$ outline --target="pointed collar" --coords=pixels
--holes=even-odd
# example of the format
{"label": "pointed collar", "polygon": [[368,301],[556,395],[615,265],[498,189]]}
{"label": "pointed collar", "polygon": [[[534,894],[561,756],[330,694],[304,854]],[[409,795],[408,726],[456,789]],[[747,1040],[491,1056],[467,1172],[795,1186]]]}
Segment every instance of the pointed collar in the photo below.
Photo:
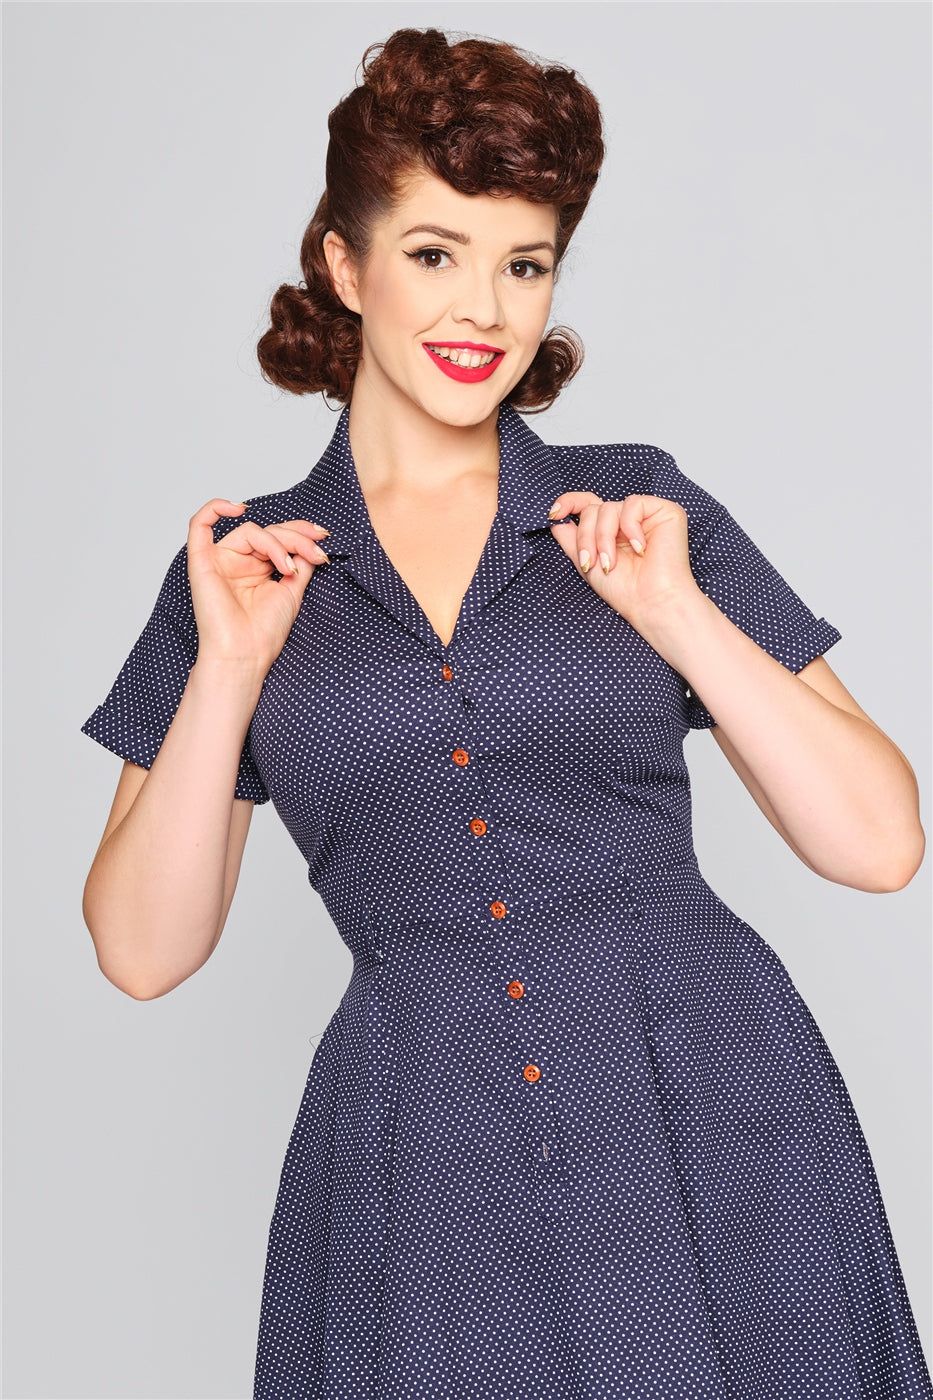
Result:
{"label": "pointed collar", "polygon": [[498,512],[503,519],[509,521],[524,533],[549,528],[548,512],[557,496],[566,489],[559,475],[557,462],[553,450],[536,435],[517,412],[507,405],[502,405],[499,412],[498,425],[500,457]]}
{"label": "pointed collar", "polygon": [[[500,451],[498,494],[498,516],[524,534],[547,529],[552,522],[548,520],[548,510],[563,488],[553,451],[528,426],[515,410],[504,404],[500,406],[497,425]],[[360,488],[349,440],[349,405],[341,411],[332,439],[315,467],[302,484],[306,517],[325,526],[331,532],[324,545],[329,554],[351,554],[360,533],[369,527],[368,511]]]}

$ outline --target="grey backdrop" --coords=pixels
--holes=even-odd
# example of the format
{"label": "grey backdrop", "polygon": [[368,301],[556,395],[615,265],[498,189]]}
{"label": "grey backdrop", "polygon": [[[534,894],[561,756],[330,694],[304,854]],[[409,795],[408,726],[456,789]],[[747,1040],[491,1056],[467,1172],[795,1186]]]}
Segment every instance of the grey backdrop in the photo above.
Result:
{"label": "grey backdrop", "polygon": [[[6,109],[7,814],[6,1396],[91,1400],[249,1396],[267,1229],[282,1159],[313,1049],[349,978],[350,961],[271,805],[256,813],[230,923],[210,963],[166,998],[138,1004],[100,975],[79,905],[121,763],[77,732],[107,690],[144,621],[192,511],[214,493],[239,498],[290,486],[316,462],[336,421],[319,400],[284,397],[262,382],[253,350],[274,288],[298,276],[297,244],[321,186],[327,111],[351,85],[364,47],[405,23],[491,34],[576,66],[604,103],[610,158],[559,285],[557,313],[584,335],[588,365],[557,408],[530,423],[550,441],[646,440],[673,452],[683,470],[723,500],[807,601],[845,633],[828,660],[861,703],[913,760],[928,797],[929,147],[929,7],[909,4],[430,4],[9,4],[5,7]],[[689,737],[701,867],[716,891],[776,947],[821,1025],[849,1085],[873,1152],[920,1326],[929,1341],[929,863],[904,892],[876,897],[820,881],[774,835],[706,733]]]}

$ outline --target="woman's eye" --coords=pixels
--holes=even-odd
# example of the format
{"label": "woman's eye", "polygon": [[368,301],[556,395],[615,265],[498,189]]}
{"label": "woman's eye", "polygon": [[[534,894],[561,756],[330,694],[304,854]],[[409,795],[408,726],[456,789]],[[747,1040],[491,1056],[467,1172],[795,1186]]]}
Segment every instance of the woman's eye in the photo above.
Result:
{"label": "woman's eye", "polygon": [[550,270],[533,261],[524,259],[515,261],[510,264],[511,275],[518,280],[532,281]]}
{"label": "woman's eye", "polygon": [[448,264],[442,260],[447,259],[449,263],[450,255],[446,252],[438,248],[423,248],[405,254],[410,258],[417,261],[425,270],[440,270]]}

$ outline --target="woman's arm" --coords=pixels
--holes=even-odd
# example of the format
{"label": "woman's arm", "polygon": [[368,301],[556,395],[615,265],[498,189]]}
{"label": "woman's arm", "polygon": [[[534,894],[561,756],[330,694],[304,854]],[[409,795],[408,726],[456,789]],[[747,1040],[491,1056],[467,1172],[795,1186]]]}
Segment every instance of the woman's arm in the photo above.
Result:
{"label": "woman's arm", "polygon": [[686,681],[714,718],[716,739],[762,810],[799,857],[816,872],[833,881],[876,893],[898,889],[910,881],[922,859],[925,841],[920,821],[916,779],[905,757],[857,705],[821,657],[795,675],[738,628],[697,585],[690,568],[686,514],[679,504],[654,496],[631,496],[623,502],[603,502],[591,493],[576,492],[559,496],[551,515],[577,514],[580,522],[554,525],[551,533],[598,593],[620,612]]}
{"label": "woman's arm", "polygon": [[254,803],[233,798],[240,755],[262,682],[224,674],[206,662],[194,666],[174,720],[150,770],[128,763],[124,767],[104,834],[85,885],[83,910],[103,974],[123,991],[141,1000],[166,994],[203,965],[217,944],[234,894]]}
{"label": "woman's arm", "polygon": [[[231,817],[224,882],[224,893],[220,921],[220,927],[215,944],[226,921],[238,880],[240,867],[254,807],[253,800],[234,799]],[[148,775],[149,770],[129,761],[125,761],[117,787],[107,824],[101,840],[101,847],[128,813]]]}
{"label": "woman's arm", "polygon": [[926,843],[920,822],[917,781],[905,756],[857,704],[822,657],[794,675],[745,635],[699,589],[672,602],[646,631],[646,638],[686,680],[715,718],[714,737],[766,817],[803,862],[825,878],[866,891],[885,892],[903,888],[917,871]]}
{"label": "woman's arm", "polygon": [[328,559],[315,542],[328,531],[303,520],[262,527],[249,521],[214,542],[213,527],[221,517],[239,514],[244,505],[215,499],[195,514],[188,527],[187,564],[198,634],[197,655],[173,720],[148,772],[134,763],[125,766],[106,828],[86,884],[83,907],[102,971],[116,985],[139,1000],[160,996],[188,977],[207,960],[219,939],[236,883],[253,804],[235,798],[237,775],[247,731],[269,669],[285,643],[315,565]]}

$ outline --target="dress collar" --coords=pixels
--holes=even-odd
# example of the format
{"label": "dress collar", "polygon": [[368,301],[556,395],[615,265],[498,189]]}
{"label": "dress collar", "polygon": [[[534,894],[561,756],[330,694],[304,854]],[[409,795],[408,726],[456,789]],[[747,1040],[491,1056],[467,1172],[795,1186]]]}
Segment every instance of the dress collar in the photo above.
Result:
{"label": "dress collar", "polygon": [[[563,488],[553,451],[533,432],[515,410],[504,404],[499,409],[497,426],[500,454],[497,516],[526,534],[549,527],[548,510]],[[351,554],[362,529],[369,527],[368,513],[359,483],[349,440],[349,405],[341,413],[329,445],[302,485],[307,518],[325,526],[331,533],[323,545],[329,554]]]}
{"label": "dress collar", "polygon": [[[496,597],[512,582],[536,552],[550,544],[548,510],[562,489],[553,452],[509,407],[502,405],[498,417],[500,460],[497,512],[473,578],[463,599],[451,646],[455,645]],[[330,559],[434,652],[444,648],[425,614],[385,553],[372,528],[354,464],[348,433],[349,409],[341,412],[333,437],[317,465],[301,485],[301,515],[327,528],[330,535],[321,542]]]}

